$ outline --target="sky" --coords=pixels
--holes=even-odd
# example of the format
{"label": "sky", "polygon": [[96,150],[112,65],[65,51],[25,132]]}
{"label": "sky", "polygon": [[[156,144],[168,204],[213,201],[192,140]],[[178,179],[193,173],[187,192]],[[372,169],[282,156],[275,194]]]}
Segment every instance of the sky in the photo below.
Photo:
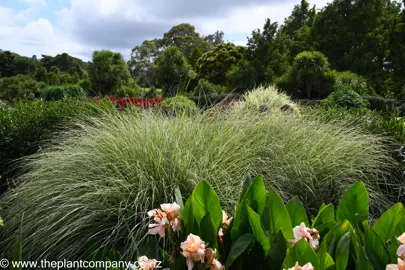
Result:
{"label": "sky", "polygon": [[[300,0],[162,0],[0,0],[0,49],[13,51],[21,55],[28,56],[45,54],[53,56],[64,52],[87,61],[91,60],[91,55],[94,50],[106,49],[121,52],[126,59],[130,59],[131,49],[147,39],[159,38],[173,26],[180,23],[190,23],[196,27],[196,31],[203,35],[207,35],[219,30],[225,33],[225,41],[233,42],[238,45],[245,45],[248,37],[254,29],[262,28],[266,18],[282,23],[285,17],[290,15],[294,5],[299,4]],[[319,9],[326,6],[327,0],[308,0]]]}

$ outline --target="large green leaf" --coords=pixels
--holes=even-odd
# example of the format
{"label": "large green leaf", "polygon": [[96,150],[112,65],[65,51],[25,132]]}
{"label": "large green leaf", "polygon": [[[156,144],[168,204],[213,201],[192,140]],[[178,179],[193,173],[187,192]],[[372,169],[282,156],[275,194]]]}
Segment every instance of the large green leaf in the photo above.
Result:
{"label": "large green leaf", "polygon": [[317,255],[313,249],[305,239],[301,239],[294,245],[287,250],[287,254],[285,259],[283,263],[283,268],[287,269],[293,267],[297,261],[301,267],[309,262],[313,265],[314,269],[319,269],[320,267],[320,263],[319,259]]}
{"label": "large green leaf", "polygon": [[353,185],[346,193],[341,199],[337,208],[337,215],[336,217],[337,221],[341,221],[348,220],[353,224],[355,224],[356,220],[355,216],[358,215],[360,218],[360,220],[365,220],[368,218],[369,210],[369,199],[367,191],[362,181],[360,181]]}
{"label": "large green leaf", "polygon": [[336,270],[346,270],[346,269],[348,262],[350,250],[351,234],[352,233],[348,232],[342,236],[339,241],[337,245],[335,256],[336,260]]}
{"label": "large green leaf", "polygon": [[306,211],[302,203],[297,196],[294,196],[286,205],[291,221],[293,227],[297,226],[303,222],[304,222],[307,227],[309,227],[310,226],[307,215]]}
{"label": "large green leaf", "polygon": [[385,212],[377,221],[373,226],[373,230],[379,235],[381,239],[384,243],[390,239],[395,233],[396,229],[398,225],[404,217],[405,215],[405,210],[402,204],[401,203],[397,203],[392,207]]}
{"label": "large green leaf", "polygon": [[334,208],[333,204],[329,204],[326,206],[321,207],[318,213],[313,222],[312,227],[315,228],[320,226],[329,222],[334,222],[335,220],[335,215]]}
{"label": "large green leaf", "polygon": [[355,254],[355,259],[356,269],[373,270],[373,268],[370,262],[366,256],[364,247],[362,243],[362,241],[357,231],[353,234],[351,234],[352,244],[354,248]]}
{"label": "large green leaf", "polygon": [[252,232],[249,226],[248,213],[247,208],[248,206],[255,210],[260,216],[266,205],[266,191],[262,177],[257,177],[248,188],[243,197],[240,201],[236,209],[234,217],[233,225],[231,231],[231,235],[232,241],[235,241],[240,235]]}
{"label": "large green leaf", "polygon": [[187,200],[184,207],[183,211],[181,211],[181,216],[183,217],[182,221],[184,226],[186,235],[192,233],[196,235],[200,235],[198,234],[200,233],[198,228],[197,223],[194,217],[193,206],[193,201],[191,195]]}
{"label": "large green leaf", "polygon": [[270,225],[270,232],[273,236],[276,235],[279,230],[281,230],[286,240],[290,240],[294,238],[292,228],[290,217],[286,207],[283,201],[277,193],[270,187],[269,189],[268,202],[269,215]]}
{"label": "large green leaf", "polygon": [[207,181],[203,180],[198,183],[192,194],[193,210],[194,216],[198,223],[202,222],[201,221],[207,213],[211,213],[211,218],[214,224],[216,230],[218,231],[222,222],[222,211],[219,198],[213,189]]}
{"label": "large green leaf", "polygon": [[249,189],[252,183],[252,179],[251,179],[250,175],[248,175],[245,180],[243,184],[242,190],[239,201],[241,201],[244,197],[246,193]]}
{"label": "large green leaf", "polygon": [[287,243],[281,231],[279,231],[276,235],[271,242],[271,247],[268,256],[266,257],[265,264],[265,269],[272,270],[277,270],[282,269],[282,265],[285,257],[286,255],[287,247]]}
{"label": "large green leaf", "polygon": [[215,226],[211,218],[211,214],[207,213],[201,221],[200,224],[201,237],[208,245],[210,247],[214,249],[218,249],[217,239],[218,237],[218,232],[215,228]]}
{"label": "large green leaf", "polygon": [[340,223],[330,230],[321,240],[320,251],[323,252],[327,252],[336,260],[335,251],[336,253],[337,246],[341,238],[348,232],[353,232],[353,228],[350,223],[350,222],[346,220],[345,222]]}
{"label": "large green leaf", "polygon": [[263,228],[260,219],[260,217],[252,208],[248,207],[248,214],[249,222],[256,240],[259,242],[263,249],[265,254],[267,254],[270,249],[270,241]]}
{"label": "large green leaf", "polygon": [[392,236],[390,240],[390,244],[389,249],[391,262],[395,262],[396,261],[398,256],[397,255],[397,251],[400,245],[398,242],[397,237],[393,236]]}
{"label": "large green leaf", "polygon": [[335,263],[333,259],[330,255],[330,254],[325,251],[324,252],[320,252],[319,251],[318,256],[320,260],[320,269],[329,270],[335,270]]}
{"label": "large green leaf", "polygon": [[386,265],[390,263],[390,255],[388,250],[379,236],[371,227],[366,227],[365,230],[365,250],[367,257],[372,265],[374,269],[385,269]]}
{"label": "large green leaf", "polygon": [[242,235],[232,244],[232,245],[226,261],[226,268],[228,269],[241,254],[249,247],[252,242],[253,238],[254,240],[254,235],[250,233]]}

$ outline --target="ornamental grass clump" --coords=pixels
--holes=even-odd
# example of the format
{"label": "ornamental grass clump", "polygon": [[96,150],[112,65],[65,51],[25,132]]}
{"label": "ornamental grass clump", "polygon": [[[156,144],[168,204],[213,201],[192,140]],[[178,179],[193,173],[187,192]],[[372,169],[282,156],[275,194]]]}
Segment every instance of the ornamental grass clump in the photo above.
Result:
{"label": "ornamental grass clump", "polygon": [[[7,253],[12,250],[23,217],[24,257],[32,259],[46,258],[79,259],[89,247],[103,250],[114,249],[120,251],[123,257],[130,260],[134,258],[137,248],[144,238],[148,222],[147,211],[158,207],[160,202],[174,202],[174,187],[178,186],[186,197],[201,179],[207,180],[217,193],[226,212],[232,216],[242,188],[242,184],[245,174],[262,175],[266,185],[271,186],[286,200],[297,194],[309,209],[317,209],[322,202],[336,202],[346,189],[358,180],[365,181],[372,205],[383,207],[391,201],[388,192],[395,194],[399,184],[388,181],[387,168],[393,163],[379,137],[363,133],[354,127],[350,128],[299,117],[279,109],[285,102],[292,103],[284,97],[281,102],[267,103],[268,111],[258,114],[259,108],[252,106],[252,110],[233,110],[200,112],[189,116],[185,114],[170,117],[158,112],[143,111],[140,115],[123,112],[110,112],[102,115],[61,134],[40,153],[24,158],[21,164],[25,172],[18,180],[19,186],[0,200],[3,209],[0,213],[5,222],[5,238],[0,245]],[[270,88],[265,91],[275,91]]]}

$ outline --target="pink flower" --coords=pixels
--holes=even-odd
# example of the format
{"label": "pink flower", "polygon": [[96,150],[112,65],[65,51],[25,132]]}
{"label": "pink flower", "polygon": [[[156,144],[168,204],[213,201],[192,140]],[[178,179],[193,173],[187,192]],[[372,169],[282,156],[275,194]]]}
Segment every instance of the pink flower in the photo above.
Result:
{"label": "pink flower", "polygon": [[186,241],[182,242],[180,246],[183,251],[182,254],[187,260],[188,270],[192,270],[193,266],[194,266],[194,262],[200,261],[202,263],[204,262],[205,252],[205,242],[201,240],[201,238],[195,235],[191,234],[189,234]]}
{"label": "pink flower", "polygon": [[157,260],[153,259],[147,259],[149,258],[145,256],[141,256],[138,260],[138,264],[141,270],[156,270],[158,266],[158,264]]}
{"label": "pink flower", "polygon": [[223,228],[227,228],[230,224],[233,219],[232,216],[230,219],[228,216],[225,211],[222,211],[223,216],[222,221],[222,226]]}
{"label": "pink flower", "polygon": [[212,270],[220,270],[225,269],[219,261],[215,258],[216,256],[216,250],[214,250],[211,248],[207,248],[205,251],[206,265],[207,269],[208,267]]}
{"label": "pink flower", "polygon": [[399,246],[397,250],[397,256],[403,258],[405,258],[405,244],[403,244]]}
{"label": "pink flower", "polygon": [[309,238],[310,236],[309,231],[308,233],[308,228],[306,226],[304,222],[303,221],[300,225],[293,228],[294,237],[297,241],[303,238]]}
{"label": "pink flower", "polygon": [[314,270],[314,268],[311,263],[308,263],[301,267],[297,261],[295,265],[295,266],[291,268],[287,269],[290,270]]}
{"label": "pink flower", "polygon": [[162,204],[161,207],[162,210],[158,209],[154,209],[148,212],[148,216],[153,217],[156,224],[149,224],[149,234],[159,234],[162,238],[165,237],[165,230],[171,226],[174,231],[178,231],[182,229],[179,211],[180,207],[177,203],[170,204]]}
{"label": "pink flower", "polygon": [[222,210],[222,220],[221,227],[218,232],[219,243],[220,241],[221,245],[223,242],[224,230],[226,230],[229,226],[233,219],[232,216],[230,219],[224,210],[223,212]]}
{"label": "pink flower", "polygon": [[172,227],[173,231],[180,231],[182,227],[181,228],[180,217],[180,212],[179,214],[180,207],[177,203],[174,203],[170,204],[161,204],[161,208],[166,214],[169,221],[169,223]]}
{"label": "pink flower", "polygon": [[154,217],[155,224],[149,224],[149,234],[156,235],[154,234],[159,234],[161,238],[165,237],[165,230],[167,227],[169,223],[168,222],[166,214],[159,209],[155,209],[148,212],[148,216],[153,217]]}
{"label": "pink flower", "polygon": [[397,260],[397,264],[390,264],[386,266],[386,270],[405,270],[405,262],[403,261],[399,258]]}
{"label": "pink flower", "polygon": [[396,239],[398,239],[398,241],[399,241],[403,244],[405,244],[405,233],[404,233]]}
{"label": "pink flower", "polygon": [[310,243],[311,246],[315,249],[317,249],[319,245],[320,236],[317,230],[313,228],[314,229],[307,228],[304,222],[303,221],[300,225],[293,228],[294,237],[295,239],[288,241],[293,244],[295,244],[296,243],[303,238]]}

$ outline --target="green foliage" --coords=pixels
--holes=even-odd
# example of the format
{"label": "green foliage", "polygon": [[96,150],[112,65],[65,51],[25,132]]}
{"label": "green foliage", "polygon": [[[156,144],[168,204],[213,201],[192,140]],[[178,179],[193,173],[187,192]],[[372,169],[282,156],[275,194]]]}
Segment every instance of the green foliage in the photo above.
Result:
{"label": "green foliage", "polygon": [[366,98],[370,105],[371,106],[369,106],[371,110],[376,110],[381,112],[390,111],[394,111],[395,107],[395,100],[393,99],[386,99],[381,97],[375,96],[368,96],[364,97]]}
{"label": "green foliage", "polygon": [[369,131],[377,135],[385,135],[392,139],[393,138],[400,143],[405,141],[404,118],[399,116],[397,111],[392,112],[388,111],[384,112],[372,111],[366,108],[358,109],[348,109],[344,107],[333,106],[335,107],[316,106],[306,111],[310,112],[310,118],[314,117],[323,122],[333,122],[338,121],[349,126],[356,126]]}
{"label": "green foliage", "polygon": [[[41,141],[50,138],[52,133],[60,128],[62,123],[72,118],[82,117],[84,115],[92,114],[94,115],[96,111],[91,104],[76,100],[66,100],[54,102],[46,102],[42,100],[36,100],[32,101],[26,100],[23,100],[14,102],[13,106],[4,106],[0,107],[0,147],[2,150],[0,153],[0,174],[4,176],[12,176],[14,172],[14,168],[9,165],[15,159],[34,153],[40,149]],[[0,180],[6,181],[7,177]]]}
{"label": "green foliage", "polygon": [[224,43],[217,46],[212,50],[204,54],[198,61],[198,74],[200,78],[203,78],[215,84],[226,85],[226,75],[229,70],[243,57],[243,52],[241,48],[231,43]]}
{"label": "green foliage", "polygon": [[9,51],[0,52],[0,78],[5,77],[10,77],[15,76],[21,74],[21,75],[26,74],[33,74],[36,68],[37,64],[33,59],[16,54]]}
{"label": "green foliage", "polygon": [[293,65],[293,69],[297,71],[298,78],[304,85],[306,91],[307,99],[311,99],[312,89],[316,80],[323,76],[324,72],[327,71],[329,64],[327,59],[321,52],[315,51],[305,51],[298,54],[294,59]]}
{"label": "green foliage", "polygon": [[[208,247],[216,249],[218,253],[215,259],[226,265],[226,269],[245,269],[249,268],[282,269],[295,269],[309,264],[315,269],[327,270],[336,269],[340,270],[351,269],[396,269],[398,242],[397,237],[403,234],[405,222],[405,210],[402,204],[398,203],[379,217],[375,225],[368,225],[368,195],[363,182],[355,182],[339,201],[336,219],[332,216],[329,222],[311,228],[302,223],[292,228],[292,220],[297,220],[295,213],[302,215],[299,209],[303,206],[297,198],[289,213],[279,195],[269,186],[269,196],[266,198],[266,190],[262,179],[259,177],[252,181],[247,177],[233,220],[221,219],[221,207],[220,202],[213,188],[205,181],[199,182],[191,195],[186,201],[185,208],[181,207],[178,214],[184,227],[175,234],[171,234],[171,228],[167,229],[172,243],[159,250],[159,253],[173,254],[170,261],[173,265],[170,269],[183,269],[187,266],[183,254],[174,252],[182,241],[188,240],[191,233],[206,243],[205,247],[201,247],[207,253]],[[209,259],[206,255],[201,259],[196,260],[191,256],[198,268]],[[262,209],[257,205],[267,205],[269,210],[267,218],[261,214]],[[257,190],[265,196],[255,196]],[[320,208],[319,217],[326,206]],[[322,228],[329,223],[327,230]]]}
{"label": "green foliage", "polygon": [[45,67],[48,72],[53,72],[59,76],[59,72],[65,72],[71,75],[77,74],[81,79],[84,74],[84,69],[86,68],[86,64],[80,59],[71,56],[66,53],[62,53],[57,55],[54,57],[46,55],[42,55],[42,57],[39,62],[41,66]]}
{"label": "green foliage", "polygon": [[[100,243],[101,249],[116,248],[127,260],[132,260],[147,230],[146,212],[164,202],[172,202],[175,198],[174,186],[178,186],[186,197],[201,179],[205,179],[217,193],[223,207],[229,214],[237,207],[243,185],[241,176],[261,174],[266,187],[272,186],[285,202],[296,194],[308,209],[318,208],[322,201],[326,203],[337,202],[346,189],[358,179],[365,180],[372,207],[383,207],[389,203],[389,196],[397,197],[399,184],[390,178],[389,184],[394,190],[386,192],[388,171],[393,162],[380,138],[363,132],[355,127],[348,128],[338,123],[324,123],[313,118],[295,117],[278,110],[280,102],[269,108],[270,113],[258,115],[258,107],[240,112],[213,108],[214,116],[210,117],[208,112],[188,117],[181,115],[167,118],[164,114],[145,111],[139,116],[124,112],[109,112],[85,122],[76,129],[64,131],[40,152],[34,155],[22,158],[22,174],[16,180],[20,184],[0,199],[3,209],[0,214],[7,224],[1,246],[10,253],[19,228],[21,213],[26,213],[23,230],[24,240],[23,247],[28,257],[33,259],[61,257],[72,260],[80,257],[90,242]],[[11,156],[11,145],[25,151],[28,144],[34,152],[38,149],[27,143],[33,135],[43,138],[44,130],[39,123],[45,118],[35,103],[26,106],[24,113],[30,116],[23,118],[21,112],[1,126],[10,129],[14,143],[6,143],[7,158]],[[253,198],[259,203],[248,204],[258,214],[268,212],[264,203]],[[320,232],[326,233],[334,224],[323,224],[327,217],[318,219]],[[14,127],[11,123],[26,123],[26,129]],[[58,117],[69,108],[52,110]],[[54,122],[46,120],[47,127],[53,128],[58,125]],[[264,193],[258,188],[249,199]],[[64,102],[41,103],[54,106]],[[70,111],[77,113],[80,109],[73,107]],[[0,138],[0,143],[8,140]]]}
{"label": "green foliage", "polygon": [[52,86],[48,86],[41,90],[41,96],[45,101],[58,100],[64,99],[67,98],[76,98],[85,97],[86,93],[83,88],[82,89],[79,85],[65,84],[66,85]]}
{"label": "green foliage", "polygon": [[81,79],[77,84],[82,88],[88,93],[90,92],[91,88],[91,83],[89,79]]}
{"label": "green foliage", "polygon": [[200,95],[204,95],[211,94],[216,92],[216,88],[215,85],[204,79],[200,79],[198,82],[198,83],[194,90],[194,95],[198,96]]}
{"label": "green foliage", "polygon": [[256,71],[249,61],[245,60],[241,60],[229,70],[226,75],[226,78],[230,87],[235,89],[239,91],[246,91],[247,89],[251,89],[256,85],[256,81],[255,79],[256,75]]}
{"label": "green foliage", "polygon": [[60,83],[59,78],[57,74],[52,72],[49,72],[47,75],[47,80],[49,85],[58,85]]}
{"label": "green foliage", "polygon": [[127,64],[120,53],[115,53],[111,51],[105,50],[100,51],[93,51],[93,61],[89,67],[89,75],[93,90],[101,95],[106,95],[115,93],[119,87],[128,83],[130,76],[129,70]]}
{"label": "green foliage", "polygon": [[171,46],[167,48],[162,54],[158,56],[156,63],[156,77],[158,82],[163,88],[165,97],[172,97],[176,95],[179,90],[187,88],[186,84],[190,81],[189,80],[195,77],[195,74],[187,60],[180,50],[177,47]]}
{"label": "green foliage", "polygon": [[351,109],[351,108],[355,109],[359,109],[366,108],[369,104],[366,99],[365,99],[356,92],[351,89],[350,87],[348,88],[344,87],[340,87],[337,89],[329,95],[326,99],[322,100],[321,100],[320,104],[323,106],[334,107],[336,106]]}
{"label": "green foliage", "polygon": [[48,83],[47,71],[46,68],[42,67],[37,67],[35,71],[34,78],[39,82],[43,82]]}
{"label": "green foliage", "polygon": [[175,97],[165,99],[162,104],[162,108],[167,110],[169,114],[178,116],[179,115],[193,115],[198,112],[198,109],[195,103],[191,100],[184,96],[180,95],[176,95]]}
{"label": "green foliage", "polygon": [[128,86],[122,86],[118,88],[116,94],[119,97],[129,97],[133,96],[134,97],[138,97],[141,95],[139,86],[136,88]]}
{"label": "green foliage", "polygon": [[26,97],[31,98],[38,97],[41,89],[44,87],[45,83],[41,82],[37,82],[35,79],[28,75],[18,75],[13,77],[1,78],[0,81],[0,99],[11,101],[16,98],[22,98]]}

